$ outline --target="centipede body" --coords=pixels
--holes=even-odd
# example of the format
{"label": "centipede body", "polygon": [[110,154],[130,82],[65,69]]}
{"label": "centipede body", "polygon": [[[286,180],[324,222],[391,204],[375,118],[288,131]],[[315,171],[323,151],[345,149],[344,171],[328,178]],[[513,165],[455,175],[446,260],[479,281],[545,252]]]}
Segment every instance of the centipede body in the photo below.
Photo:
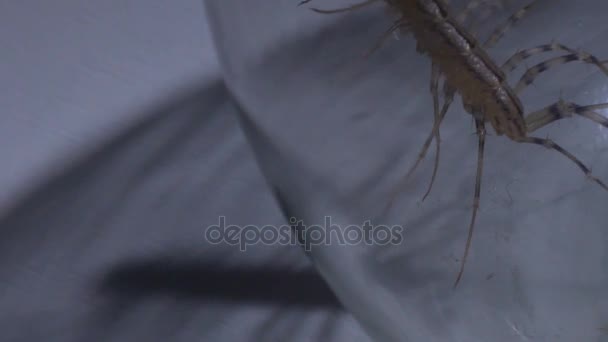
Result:
{"label": "centipede body", "polygon": [[448,84],[457,89],[464,103],[479,109],[474,113],[483,113],[484,117],[480,118],[491,123],[497,135],[505,135],[512,139],[526,136],[525,122],[523,115],[523,107],[519,99],[506,81],[505,75],[472,35],[453,18],[445,3],[440,0],[388,0],[389,4],[399,10],[400,14],[409,25],[411,33],[416,39],[418,51],[428,55],[445,77]]}

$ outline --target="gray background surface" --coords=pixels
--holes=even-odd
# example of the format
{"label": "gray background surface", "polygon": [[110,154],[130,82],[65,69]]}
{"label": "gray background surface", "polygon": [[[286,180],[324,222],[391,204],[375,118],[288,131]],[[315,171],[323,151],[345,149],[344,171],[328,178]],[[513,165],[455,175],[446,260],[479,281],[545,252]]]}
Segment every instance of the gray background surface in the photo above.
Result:
{"label": "gray background surface", "polygon": [[[201,1],[105,1],[96,4],[64,0],[45,3],[26,1],[0,3],[0,74],[2,78],[0,209],[0,340],[4,341],[167,341],[342,341],[369,341],[359,324],[347,313],[297,246],[250,246],[245,254],[227,245],[210,245],[204,238],[204,229],[225,215],[232,224],[286,224],[272,190],[279,191],[289,212],[312,222],[331,214],[339,224],[378,216],[388,193],[411,163],[431,124],[431,102],[428,92],[428,61],[415,53],[412,39],[392,40],[367,63],[349,64],[385,29],[378,8],[345,17],[318,17],[286,0],[273,5],[241,1],[207,3],[217,11],[215,27],[232,27],[221,32],[228,84],[245,114],[239,112],[222,80]],[[431,197],[419,205],[432,164],[427,160],[400,196],[391,214],[378,220],[407,227],[406,243],[391,248],[323,246],[312,251],[314,263],[342,301],[374,336],[420,336],[426,341],[603,341],[602,326],[608,324],[606,194],[560,156],[535,147],[517,145],[502,138],[489,137],[480,214],[468,268],[458,293],[451,290],[468,223],[476,155],[471,123],[457,100],[442,130],[444,144],[440,172]],[[518,49],[556,40],[608,57],[605,23],[606,2],[546,2],[492,52],[501,60]],[[607,101],[605,79],[591,67],[572,64],[545,76],[522,97],[526,108],[533,109],[555,101],[559,94],[583,104]],[[538,134],[549,135],[591,165],[596,175],[608,179],[606,130],[579,119],[560,122]],[[342,64],[352,67],[344,72],[334,72]],[[237,118],[245,124],[247,140]]]}
{"label": "gray background surface", "polygon": [[297,246],[252,246],[246,254],[226,245],[209,245],[203,231],[223,214],[234,224],[281,224],[285,222],[260,172],[242,132],[221,76],[208,32],[203,5],[200,0],[67,2],[0,1],[0,73],[2,81],[0,128],[2,165],[0,176],[0,341],[182,341],[365,340],[365,335],[351,317],[347,315]]}

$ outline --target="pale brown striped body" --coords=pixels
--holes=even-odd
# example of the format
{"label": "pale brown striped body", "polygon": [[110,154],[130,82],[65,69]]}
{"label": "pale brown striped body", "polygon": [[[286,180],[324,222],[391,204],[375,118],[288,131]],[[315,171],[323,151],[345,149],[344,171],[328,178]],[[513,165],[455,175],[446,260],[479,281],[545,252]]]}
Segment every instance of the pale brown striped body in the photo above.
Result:
{"label": "pale brown striped body", "polygon": [[474,116],[483,116],[476,118],[489,121],[498,135],[505,135],[512,139],[526,137],[525,121],[523,115],[523,107],[519,99],[506,81],[506,77],[499,67],[480,46],[476,39],[453,18],[445,3],[440,0],[386,0],[389,4],[397,9],[409,28],[416,40],[418,52],[427,54],[445,77],[449,85],[456,89],[462,98],[463,103],[472,108]]}

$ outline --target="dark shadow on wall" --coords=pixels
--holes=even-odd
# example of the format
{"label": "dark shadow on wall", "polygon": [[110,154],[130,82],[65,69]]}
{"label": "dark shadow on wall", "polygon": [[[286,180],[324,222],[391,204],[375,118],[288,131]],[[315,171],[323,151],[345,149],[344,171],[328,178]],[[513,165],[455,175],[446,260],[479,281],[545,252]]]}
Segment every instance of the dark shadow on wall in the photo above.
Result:
{"label": "dark shadow on wall", "polygon": [[297,271],[279,268],[226,266],[206,263],[198,260],[159,258],[140,261],[126,262],[118,265],[108,272],[100,284],[99,291],[104,294],[134,297],[152,295],[170,295],[182,297],[191,300],[231,302],[233,303],[278,306],[290,305],[305,308],[318,308],[341,309],[341,305],[323,279],[312,269]]}
{"label": "dark shadow on wall", "polygon": [[[270,194],[262,195],[265,185],[238,124],[229,93],[221,81],[196,85],[153,106],[134,123],[58,173],[51,175],[0,218],[0,279],[10,279],[10,287],[0,293],[0,311],[16,306],[35,311],[48,304],[30,298],[30,294],[43,289],[52,300],[56,293],[63,293],[62,307],[44,327],[24,318],[17,324],[2,324],[3,335],[9,340],[34,340],[59,334],[58,326],[78,327],[76,340],[137,340],[143,335],[150,335],[148,340],[170,340],[181,324],[205,315],[200,310],[209,305],[226,303],[236,306],[251,304],[342,311],[341,306],[318,274],[312,269],[297,271],[270,265],[242,267],[227,265],[221,261],[233,251],[220,245],[195,251],[172,248],[190,238],[199,238],[202,219],[216,218],[236,197],[243,203],[257,203],[250,209],[244,204],[235,211],[244,219],[256,215],[275,221],[280,216]],[[164,310],[163,321],[156,326],[154,313],[140,308],[150,305],[162,305],[162,298],[179,299]],[[143,241],[166,244],[161,253],[150,250]],[[219,205],[218,195],[223,190],[232,191]],[[167,175],[173,183],[159,188],[159,180],[165,181]],[[237,183],[225,184],[225,179],[240,179]],[[149,327],[143,332],[135,328],[140,325]],[[239,253],[238,258],[249,258]]]}

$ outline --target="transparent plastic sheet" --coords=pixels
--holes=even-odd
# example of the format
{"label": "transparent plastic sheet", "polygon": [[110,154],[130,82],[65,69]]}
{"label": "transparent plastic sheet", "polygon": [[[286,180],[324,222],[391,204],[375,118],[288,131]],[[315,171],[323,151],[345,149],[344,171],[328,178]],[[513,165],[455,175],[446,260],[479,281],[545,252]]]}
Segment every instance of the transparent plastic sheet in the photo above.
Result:
{"label": "transparent plastic sheet", "polygon": [[[388,40],[368,59],[362,58],[392,23],[383,6],[375,5],[346,14],[322,15],[297,6],[297,1],[266,2],[209,0],[205,1],[210,26],[220,56],[226,83],[240,109],[241,121],[262,170],[288,218],[295,217],[306,226],[326,224],[328,218],[337,229],[366,223],[403,227],[403,241],[397,244],[342,244],[337,239],[310,246],[309,256],[341,301],[376,341],[506,341],[521,340],[548,341],[599,340],[606,337],[604,328],[608,322],[608,236],[606,207],[608,193],[586,179],[577,167],[559,154],[536,146],[518,144],[488,132],[481,200],[470,256],[459,288],[452,289],[461,259],[471,212],[477,144],[471,117],[465,113],[457,97],[442,126],[442,149],[440,167],[433,190],[425,202],[420,201],[430,178],[434,148],[399,194],[390,212],[383,213],[389,197],[415,159],[432,125],[432,102],[429,90],[430,62],[416,52],[414,39],[403,35]],[[555,41],[596,54],[601,59],[608,59],[607,26],[603,19],[608,3],[591,1],[542,1],[489,52],[497,61],[504,61],[516,51]],[[591,66],[576,62],[548,71],[522,93],[522,101],[527,113],[563,98],[584,105],[608,101],[608,78]],[[562,120],[536,132],[535,136],[552,138],[593,168],[594,174],[608,181],[607,134],[603,127],[580,118]],[[512,1],[507,8],[493,15],[477,28],[482,37],[527,1]],[[513,84],[525,68],[557,54],[553,53],[532,58],[508,78]],[[332,9],[349,4],[335,1],[313,1],[309,5]]]}

